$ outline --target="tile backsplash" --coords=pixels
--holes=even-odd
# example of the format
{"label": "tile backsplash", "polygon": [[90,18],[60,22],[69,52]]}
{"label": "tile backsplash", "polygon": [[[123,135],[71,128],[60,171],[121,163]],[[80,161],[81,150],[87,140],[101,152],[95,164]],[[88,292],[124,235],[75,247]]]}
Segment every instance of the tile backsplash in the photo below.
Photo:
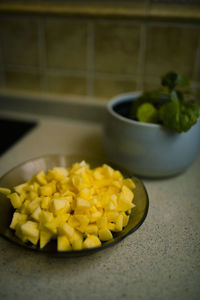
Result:
{"label": "tile backsplash", "polygon": [[200,91],[200,22],[184,22],[160,20],[155,21],[142,19],[120,18],[114,19],[106,17],[102,18],[77,17],[63,16],[33,15],[29,16],[17,14],[1,14],[0,19],[0,88],[13,89],[71,95],[87,96],[94,99],[109,99],[117,94],[138,90],[146,90],[157,87],[160,81],[160,76],[170,70],[175,70],[190,78],[195,89]]}

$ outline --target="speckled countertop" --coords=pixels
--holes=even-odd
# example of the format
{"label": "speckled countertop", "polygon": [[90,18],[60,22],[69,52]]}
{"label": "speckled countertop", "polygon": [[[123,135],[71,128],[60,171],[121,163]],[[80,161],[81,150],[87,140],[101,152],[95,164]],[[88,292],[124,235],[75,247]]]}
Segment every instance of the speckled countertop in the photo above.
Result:
{"label": "speckled countertop", "polygon": [[[143,180],[148,192],[150,200],[150,206],[148,215],[142,226],[134,233],[115,246],[85,257],[73,258],[58,258],[32,252],[21,248],[0,237],[0,299],[27,299],[32,300],[36,299],[53,300],[65,299],[70,300],[122,299],[161,300],[178,299],[182,300],[191,299],[199,299],[200,289],[200,157],[185,172],[176,177],[159,180]],[[0,158],[0,176],[16,165],[28,159],[50,153],[80,153],[102,155],[101,142],[102,129],[101,124],[77,120],[55,118],[47,116],[41,117],[30,115],[16,114],[20,118],[31,118],[39,120],[39,125],[24,138]],[[9,112],[0,111],[2,115],[9,115]]]}

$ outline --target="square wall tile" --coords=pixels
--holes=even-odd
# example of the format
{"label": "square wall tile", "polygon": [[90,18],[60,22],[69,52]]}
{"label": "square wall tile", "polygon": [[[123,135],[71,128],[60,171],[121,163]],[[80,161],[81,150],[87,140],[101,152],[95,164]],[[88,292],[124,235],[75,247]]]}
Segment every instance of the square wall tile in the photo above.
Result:
{"label": "square wall tile", "polygon": [[5,77],[6,87],[8,88],[21,90],[40,91],[41,89],[41,75],[37,74],[33,74],[26,72],[20,72],[10,71],[6,71],[5,73]]}
{"label": "square wall tile", "polygon": [[48,89],[49,92],[57,93],[62,94],[67,94],[82,95],[86,95],[87,89],[87,83],[86,78],[82,77],[58,75],[47,75]]}
{"label": "square wall tile", "polygon": [[2,55],[4,64],[13,64],[33,66],[39,66],[38,36],[38,32],[37,23],[35,20],[29,20],[22,17],[17,18],[15,17],[14,19],[10,18],[6,19],[0,19],[0,39],[2,43]]}
{"label": "square wall tile", "polygon": [[116,24],[110,23],[97,23],[95,26],[95,38],[94,53],[95,59],[94,64],[94,68],[96,72],[114,73],[123,74],[138,75],[138,66],[140,47],[140,25],[117,23]]}
{"label": "square wall tile", "polygon": [[137,90],[136,85],[137,84],[133,81],[129,81],[116,79],[100,78],[96,78],[95,80],[94,87],[94,95],[95,97],[109,99],[113,97],[119,95],[117,94],[132,92]]}
{"label": "square wall tile", "polygon": [[52,68],[62,68],[74,70],[85,70],[87,61],[87,23],[78,21],[74,21],[62,20],[56,19],[58,20],[47,20],[45,23],[45,34],[47,57],[47,67]]}
{"label": "square wall tile", "polygon": [[147,32],[146,54],[145,67],[145,75],[159,77],[169,71],[173,70],[192,79],[196,58],[197,51],[198,41],[200,34],[200,29],[196,28],[188,27],[176,27],[154,26],[149,26]]}

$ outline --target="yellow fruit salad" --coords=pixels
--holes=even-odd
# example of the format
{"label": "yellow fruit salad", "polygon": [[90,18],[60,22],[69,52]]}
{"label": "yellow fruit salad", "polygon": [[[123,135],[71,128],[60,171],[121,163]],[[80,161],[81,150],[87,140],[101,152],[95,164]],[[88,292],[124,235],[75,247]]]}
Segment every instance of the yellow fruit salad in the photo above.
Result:
{"label": "yellow fruit salad", "polygon": [[126,178],[118,171],[105,164],[99,167],[93,169],[84,161],[72,164],[71,168],[55,167],[51,169],[45,174],[42,170],[27,181],[19,185],[14,187],[14,191],[4,188],[0,188],[0,192],[4,193],[10,200],[15,211],[13,215],[10,227],[23,242],[30,242],[34,245],[38,245],[42,249],[49,242],[53,239],[57,239],[57,251],[69,251],[100,247],[103,242],[113,239],[113,233],[122,231],[124,227],[128,224],[130,212],[135,206],[133,202],[134,196],[133,192],[135,185],[131,178]]}

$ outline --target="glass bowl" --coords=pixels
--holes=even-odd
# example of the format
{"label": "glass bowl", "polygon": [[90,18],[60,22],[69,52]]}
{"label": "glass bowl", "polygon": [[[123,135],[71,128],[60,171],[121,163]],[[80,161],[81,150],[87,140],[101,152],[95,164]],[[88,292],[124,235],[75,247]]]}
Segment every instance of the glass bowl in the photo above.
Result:
{"label": "glass bowl", "polygon": [[136,177],[116,165],[114,165],[107,161],[101,158],[88,157],[79,155],[56,155],[48,155],[27,161],[12,169],[0,178],[0,187],[11,188],[27,180],[37,173],[41,170],[47,171],[56,166],[71,167],[72,164],[84,160],[89,163],[91,168],[97,167],[105,163],[108,164],[114,168],[120,170],[125,177],[131,177],[136,185],[134,192],[134,204],[136,205],[130,215],[129,222],[125,228],[120,232],[114,233],[112,239],[106,242],[103,242],[100,247],[75,251],[64,251],[58,252],[57,247],[56,240],[51,241],[42,249],[29,243],[24,243],[16,237],[14,231],[9,228],[14,210],[8,198],[2,194],[0,194],[0,232],[1,236],[14,243],[25,248],[38,252],[52,254],[58,256],[70,257],[79,256],[90,254],[100,250],[102,250],[117,243],[138,229],[144,221],[148,213],[149,201],[148,194],[142,181]]}

